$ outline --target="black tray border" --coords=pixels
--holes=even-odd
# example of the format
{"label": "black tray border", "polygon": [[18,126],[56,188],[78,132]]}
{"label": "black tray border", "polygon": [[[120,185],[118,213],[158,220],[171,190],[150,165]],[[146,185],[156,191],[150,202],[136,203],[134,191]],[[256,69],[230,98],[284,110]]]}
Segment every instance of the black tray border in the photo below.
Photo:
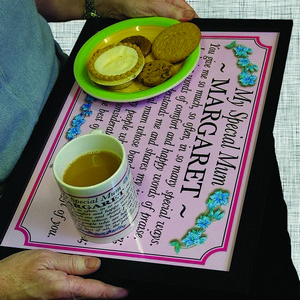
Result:
{"label": "black tray border", "polygon": [[[199,278],[201,278],[201,287],[222,291],[232,291],[246,294],[250,287],[251,277],[259,236],[251,234],[251,223],[255,222],[257,228],[262,221],[263,213],[258,214],[264,205],[263,201],[251,201],[259,191],[262,200],[267,196],[268,190],[270,184],[267,172],[272,163],[269,153],[272,149],[272,135],[283,76],[293,24],[292,20],[223,19],[195,19],[191,21],[203,31],[266,32],[276,32],[280,34],[264,110],[256,147],[251,171],[231,266],[229,272],[181,267],[105,258],[101,258],[102,264],[101,269],[90,277],[108,281],[114,284],[128,286],[154,284],[164,284],[172,286],[193,287],[199,285]],[[7,188],[0,201],[5,204],[0,211],[0,240],[2,241],[37,162],[52,130],[57,118],[74,82],[73,65],[76,55],[84,43],[97,32],[118,21],[111,19],[91,19],[86,22],[69,58],[52,91],[29,141],[21,157],[6,184]],[[25,249],[6,247],[0,246],[0,259]],[[180,276],[178,276],[178,268],[180,268]]]}

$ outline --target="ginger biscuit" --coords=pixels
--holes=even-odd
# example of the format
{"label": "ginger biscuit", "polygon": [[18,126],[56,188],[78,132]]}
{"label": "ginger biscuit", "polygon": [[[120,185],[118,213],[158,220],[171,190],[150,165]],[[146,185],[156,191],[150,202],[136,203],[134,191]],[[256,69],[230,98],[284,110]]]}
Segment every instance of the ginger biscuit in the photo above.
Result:
{"label": "ginger biscuit", "polygon": [[165,29],[157,36],[152,45],[152,52],[155,58],[159,60],[164,60],[168,61],[172,63],[176,63],[183,60],[193,52],[199,44],[201,39],[201,32],[199,28],[194,24],[189,22],[183,22],[171,26]]}
{"label": "ginger biscuit", "polygon": [[144,85],[149,87],[153,87],[158,85],[162,83],[174,75],[174,67],[170,62],[162,60],[155,60],[149,62],[145,64],[143,69],[141,73],[138,75],[137,80],[143,84]]}

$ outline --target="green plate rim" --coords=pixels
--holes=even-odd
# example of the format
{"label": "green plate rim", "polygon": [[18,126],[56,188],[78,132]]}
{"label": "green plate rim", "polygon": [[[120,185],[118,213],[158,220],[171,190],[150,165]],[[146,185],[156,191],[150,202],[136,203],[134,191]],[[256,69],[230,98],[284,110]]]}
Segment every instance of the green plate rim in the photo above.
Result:
{"label": "green plate rim", "polygon": [[118,31],[137,26],[154,25],[168,27],[177,23],[179,23],[179,21],[172,19],[161,17],[149,17],[145,18],[136,18],[122,21],[107,27],[94,35],[81,47],[75,59],[74,66],[74,75],[77,82],[84,91],[91,96],[103,100],[113,102],[130,102],[143,100],[157,96],[173,88],[179,84],[191,73],[198,61],[200,54],[200,44],[186,60],[180,71],[171,78],[163,83],[155,87],[146,90],[129,93],[125,93],[105,90],[91,82],[87,74],[86,67],[87,59],[94,48],[104,39]]}

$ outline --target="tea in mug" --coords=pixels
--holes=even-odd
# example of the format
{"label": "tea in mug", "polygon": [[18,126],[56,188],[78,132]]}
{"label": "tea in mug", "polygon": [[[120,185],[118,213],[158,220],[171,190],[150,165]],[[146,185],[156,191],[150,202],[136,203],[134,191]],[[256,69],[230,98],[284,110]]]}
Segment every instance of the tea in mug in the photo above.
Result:
{"label": "tea in mug", "polygon": [[121,163],[121,158],[112,152],[103,150],[97,151],[89,152],[77,157],[74,161],[69,164],[64,173],[62,178],[65,183],[73,186],[82,187],[90,186],[101,183],[110,177],[116,172],[119,167]]}

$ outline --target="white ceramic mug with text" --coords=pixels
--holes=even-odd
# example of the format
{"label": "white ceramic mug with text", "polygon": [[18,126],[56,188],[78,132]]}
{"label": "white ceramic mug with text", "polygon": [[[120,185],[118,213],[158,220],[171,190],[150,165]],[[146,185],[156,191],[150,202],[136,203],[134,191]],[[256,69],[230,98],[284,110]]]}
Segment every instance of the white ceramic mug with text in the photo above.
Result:
{"label": "white ceramic mug with text", "polygon": [[[124,147],[115,137],[102,133],[99,129],[87,134],[76,138],[65,145],[58,153],[54,161],[53,168],[54,175],[62,193],[65,197],[66,204],[77,229],[83,238],[89,241],[100,243],[109,243],[125,236],[130,233],[138,222],[139,210],[139,204],[135,188]],[[109,151],[113,153],[121,159],[121,163],[115,173],[105,180],[97,184],[81,187],[68,184],[64,182],[63,178],[65,171],[72,162],[81,155],[94,151]]]}

